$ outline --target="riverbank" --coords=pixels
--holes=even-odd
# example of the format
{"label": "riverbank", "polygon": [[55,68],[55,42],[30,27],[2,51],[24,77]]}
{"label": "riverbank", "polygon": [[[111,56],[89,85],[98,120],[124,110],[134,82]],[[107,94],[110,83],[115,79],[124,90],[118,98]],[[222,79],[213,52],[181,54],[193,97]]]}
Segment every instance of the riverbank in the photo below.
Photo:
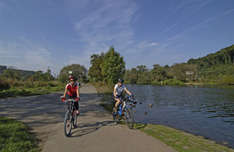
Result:
{"label": "riverbank", "polygon": [[[163,86],[189,86],[200,87],[217,88],[234,88],[234,84],[232,83],[213,82],[184,82],[174,79],[167,79],[169,80],[165,80],[160,82],[144,83],[135,83],[132,85],[146,85]],[[125,82],[127,83],[125,84],[129,84],[131,85],[132,83]]]}
{"label": "riverbank", "polygon": [[[219,144],[213,141],[202,138],[204,137],[197,136],[175,129],[166,126],[149,124],[145,125],[141,124],[137,124],[135,128],[139,129],[145,133],[150,135],[162,141],[175,149],[175,150],[183,152],[191,152],[208,151],[213,152],[228,151],[233,152],[234,150]],[[104,93],[106,94],[102,94],[102,100],[103,102],[101,104],[106,110],[111,111],[112,109],[111,98],[111,94]],[[104,85],[103,88],[107,88]]]}
{"label": "riverbank", "polygon": [[35,135],[29,131],[31,129],[21,122],[11,119],[4,117],[0,117],[0,151],[3,152],[27,152],[38,152],[40,151],[38,147],[38,141]]}
{"label": "riverbank", "polygon": [[138,124],[134,128],[139,129],[145,133],[151,136],[160,140],[166,144],[173,148],[179,152],[205,152],[203,151],[210,152],[234,152],[234,150],[230,148],[218,144],[213,141],[203,138],[205,137],[197,136],[193,135],[176,129],[161,125],[147,124],[148,125]]}

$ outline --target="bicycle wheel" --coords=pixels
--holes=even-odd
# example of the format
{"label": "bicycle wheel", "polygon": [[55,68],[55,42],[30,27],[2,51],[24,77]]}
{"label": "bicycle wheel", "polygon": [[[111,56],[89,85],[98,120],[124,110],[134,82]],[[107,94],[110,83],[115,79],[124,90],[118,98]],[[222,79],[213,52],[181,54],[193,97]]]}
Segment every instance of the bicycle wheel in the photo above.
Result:
{"label": "bicycle wheel", "polygon": [[134,120],[133,114],[132,111],[133,110],[127,109],[126,108],[124,116],[125,118],[126,123],[130,129],[133,129],[135,121]]}
{"label": "bicycle wheel", "polygon": [[65,136],[70,137],[71,136],[72,124],[72,116],[70,112],[68,110],[65,114],[64,125],[64,130]]}
{"label": "bicycle wheel", "polygon": [[73,122],[72,120],[73,124],[73,128],[77,128],[78,124],[77,118],[79,117],[77,115],[74,111],[73,114]]}

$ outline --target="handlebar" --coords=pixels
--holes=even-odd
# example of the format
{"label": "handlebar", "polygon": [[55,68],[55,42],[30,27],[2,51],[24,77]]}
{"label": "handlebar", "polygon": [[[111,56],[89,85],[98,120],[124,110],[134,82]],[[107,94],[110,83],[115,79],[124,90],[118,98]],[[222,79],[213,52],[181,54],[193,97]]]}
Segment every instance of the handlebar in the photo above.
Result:
{"label": "handlebar", "polygon": [[67,99],[62,96],[63,97],[60,97],[62,101],[63,102],[67,103],[68,102],[77,102],[81,99],[79,98],[71,99]]}
{"label": "handlebar", "polygon": [[63,102],[76,102],[75,99],[67,99]]}
{"label": "handlebar", "polygon": [[127,97],[128,101],[134,104],[137,104],[137,102],[133,95]]}

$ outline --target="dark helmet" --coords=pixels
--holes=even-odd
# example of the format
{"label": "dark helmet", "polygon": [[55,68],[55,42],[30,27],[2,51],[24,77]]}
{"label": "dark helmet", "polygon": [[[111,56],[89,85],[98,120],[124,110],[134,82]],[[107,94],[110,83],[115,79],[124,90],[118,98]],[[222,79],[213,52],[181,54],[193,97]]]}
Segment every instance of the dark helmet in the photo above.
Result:
{"label": "dark helmet", "polygon": [[119,78],[118,81],[119,83],[123,83],[125,81],[123,79]]}

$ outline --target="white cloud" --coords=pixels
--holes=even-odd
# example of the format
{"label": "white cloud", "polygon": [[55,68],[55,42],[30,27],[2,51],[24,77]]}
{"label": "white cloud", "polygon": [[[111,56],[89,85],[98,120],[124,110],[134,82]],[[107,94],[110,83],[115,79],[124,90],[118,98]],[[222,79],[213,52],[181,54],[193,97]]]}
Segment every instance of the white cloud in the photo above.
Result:
{"label": "white cloud", "polygon": [[86,15],[77,20],[74,26],[76,32],[83,47],[82,49],[86,51],[81,55],[75,58],[80,58],[79,61],[83,61],[86,66],[89,66],[89,58],[91,54],[95,53],[99,53],[105,51],[107,51],[109,47],[113,45],[120,53],[125,51],[126,49],[133,41],[134,32],[131,25],[134,15],[137,11],[137,7],[136,3],[132,0],[118,0],[120,1],[112,0],[107,0],[97,1],[88,2],[80,2],[84,7],[82,10],[83,13],[86,12]]}
{"label": "white cloud", "polygon": [[144,41],[140,42],[137,46],[138,49],[142,49],[154,47],[158,45],[158,43],[157,42],[153,42]]}
{"label": "white cloud", "polygon": [[20,69],[32,70],[36,71],[37,70],[41,70],[45,71],[49,67],[56,71],[57,73],[58,68],[52,63],[52,59],[50,51],[46,48],[42,46],[33,43],[27,40],[20,40],[16,42],[6,42],[0,41],[0,65],[14,66]]}
{"label": "white cloud", "polygon": [[78,63],[84,65],[88,68],[90,65],[90,56],[95,53],[106,52],[110,46],[114,46],[115,49],[124,57],[126,62],[135,62],[129,58],[135,57],[137,52],[141,54],[143,51],[157,51],[159,43],[149,40],[139,40],[136,36],[133,27],[136,20],[137,14],[140,8],[134,0],[91,0],[82,0],[78,2],[75,0],[70,0],[66,4],[68,12],[74,23],[74,28],[77,34],[77,42],[80,48],[79,49],[82,53],[71,55],[68,60],[66,64]]}

